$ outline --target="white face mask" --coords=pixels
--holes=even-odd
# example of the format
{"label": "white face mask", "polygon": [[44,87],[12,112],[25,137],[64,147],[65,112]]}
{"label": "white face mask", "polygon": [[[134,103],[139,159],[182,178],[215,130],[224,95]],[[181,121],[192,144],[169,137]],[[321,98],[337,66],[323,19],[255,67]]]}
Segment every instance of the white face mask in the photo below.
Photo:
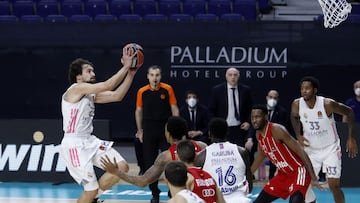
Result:
{"label": "white face mask", "polygon": [[189,98],[188,100],[187,98],[187,104],[190,106],[188,107],[194,108],[195,107],[197,103],[197,99],[193,98]]}
{"label": "white face mask", "polygon": [[273,99],[269,99],[267,100],[267,104],[270,108],[274,108],[277,104],[277,100]]}
{"label": "white face mask", "polygon": [[354,92],[356,96],[360,96],[360,88],[356,88],[354,91]]}

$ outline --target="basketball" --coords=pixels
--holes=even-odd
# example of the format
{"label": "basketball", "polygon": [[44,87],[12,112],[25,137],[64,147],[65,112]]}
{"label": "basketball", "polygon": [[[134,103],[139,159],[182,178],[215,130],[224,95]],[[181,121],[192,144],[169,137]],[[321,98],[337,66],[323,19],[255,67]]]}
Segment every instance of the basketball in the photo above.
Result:
{"label": "basketball", "polygon": [[144,55],[142,46],[138,45],[140,44],[133,43],[131,43],[126,45],[127,49],[129,50],[131,55],[135,53],[135,54],[132,61],[131,68],[136,69],[136,68],[140,68],[143,64],[144,60]]}

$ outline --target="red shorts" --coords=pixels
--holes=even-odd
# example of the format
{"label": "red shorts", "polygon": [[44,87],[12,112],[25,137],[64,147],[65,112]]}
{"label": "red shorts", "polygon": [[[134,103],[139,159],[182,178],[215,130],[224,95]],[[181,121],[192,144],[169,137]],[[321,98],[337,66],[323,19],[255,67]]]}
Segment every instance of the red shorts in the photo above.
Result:
{"label": "red shorts", "polygon": [[300,167],[296,169],[291,173],[284,173],[280,170],[279,169],[277,175],[272,178],[264,187],[264,191],[273,196],[278,197],[285,199],[289,196],[291,196],[294,192],[299,191],[303,194],[304,198],[311,181],[311,178],[305,167]]}

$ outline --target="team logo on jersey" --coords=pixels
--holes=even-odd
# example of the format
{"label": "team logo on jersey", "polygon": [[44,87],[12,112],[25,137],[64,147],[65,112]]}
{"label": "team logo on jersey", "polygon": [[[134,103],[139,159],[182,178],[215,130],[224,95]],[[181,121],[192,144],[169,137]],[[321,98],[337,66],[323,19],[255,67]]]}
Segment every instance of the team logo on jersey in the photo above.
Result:
{"label": "team logo on jersey", "polygon": [[303,118],[305,118],[309,117],[308,116],[305,112],[303,116],[305,117]]}
{"label": "team logo on jersey", "polygon": [[161,94],[160,97],[161,99],[165,99],[166,98],[165,94]]}
{"label": "team logo on jersey", "polygon": [[323,118],[322,112],[320,111],[318,111],[317,114],[319,119]]}

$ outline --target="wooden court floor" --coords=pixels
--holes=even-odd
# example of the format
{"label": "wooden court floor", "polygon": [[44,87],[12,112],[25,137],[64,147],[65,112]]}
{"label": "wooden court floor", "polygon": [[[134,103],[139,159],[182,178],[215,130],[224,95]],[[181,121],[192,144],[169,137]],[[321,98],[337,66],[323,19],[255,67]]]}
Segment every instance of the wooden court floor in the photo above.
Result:
{"label": "wooden court floor", "polygon": [[[13,203],[75,203],[77,197],[81,194],[82,188],[74,183],[67,183],[58,185],[54,185],[50,183],[0,183],[0,202]],[[111,203],[115,202],[120,203],[139,203],[150,202],[151,194],[147,187],[141,188],[129,184],[121,183],[114,186],[109,190],[106,191],[100,198],[105,200],[105,203]],[[360,198],[360,188],[343,188],[346,198],[346,203],[358,203]],[[333,202],[332,196],[329,190],[324,192],[314,189],[317,197],[318,203],[329,203]],[[159,186],[162,191],[161,195],[161,202],[164,203],[168,199],[167,194],[168,189],[165,185],[161,184]],[[249,197],[254,200],[263,187],[260,185],[256,185],[252,193]],[[277,199],[274,203],[283,203],[288,202],[288,200]]]}

